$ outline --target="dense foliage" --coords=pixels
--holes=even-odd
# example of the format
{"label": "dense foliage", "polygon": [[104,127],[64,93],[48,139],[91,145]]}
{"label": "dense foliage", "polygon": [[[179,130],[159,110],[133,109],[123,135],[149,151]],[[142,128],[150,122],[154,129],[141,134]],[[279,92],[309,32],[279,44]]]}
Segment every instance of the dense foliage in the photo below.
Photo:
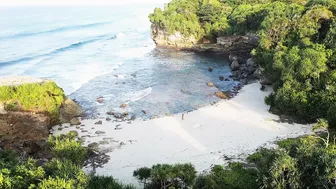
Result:
{"label": "dense foliage", "polygon": [[187,36],[193,36],[197,39],[200,39],[204,37],[208,39],[212,39],[213,37],[224,33],[225,29],[229,27],[227,16],[231,10],[231,6],[225,6],[217,0],[174,0],[168,4],[163,11],[159,8],[156,8],[152,14],[151,13],[149,17],[152,23],[162,28],[165,28],[169,33],[173,33],[178,31]]}
{"label": "dense foliage", "polygon": [[[140,180],[144,184],[144,188],[150,189],[163,188],[187,188],[192,186],[194,181],[196,177],[196,170],[192,164],[177,164],[173,165],[165,164],[158,164],[149,168],[145,167],[135,170],[133,176]],[[146,182],[149,180],[149,183]]]}
{"label": "dense foliage", "polygon": [[6,106],[5,108],[10,111],[16,111],[18,110],[23,111],[27,111],[39,113],[45,113],[49,114],[54,122],[58,121],[59,115],[59,109],[65,98],[65,95],[62,89],[55,84],[57,83],[49,81],[51,82],[45,82],[41,84],[37,83],[28,84],[24,84],[17,86],[0,86],[0,102],[5,102]]}
{"label": "dense foliage", "polygon": [[87,156],[87,150],[85,147],[81,147],[81,143],[75,139],[75,135],[72,133],[55,137],[50,137],[48,144],[54,156],[48,163],[43,166],[38,165],[37,161],[30,158],[27,160],[21,159],[16,153],[9,151],[4,151],[0,149],[0,188],[3,189],[82,189],[132,189],[135,187],[129,186],[125,186],[116,181],[112,177],[96,176],[87,175],[82,169],[83,163]]}
{"label": "dense foliage", "polygon": [[336,21],[335,17],[336,11],[336,0],[331,0],[174,0],[166,5],[164,11],[158,8],[149,16],[152,23],[172,33],[178,31],[187,36],[194,35],[199,39],[206,38],[214,38],[221,35],[235,35],[253,33],[259,37],[259,46],[251,52],[257,63],[264,68],[264,76],[273,81],[275,92],[266,99],[272,110],[297,117],[308,122],[313,122],[320,118],[327,119],[332,127],[336,127]]}

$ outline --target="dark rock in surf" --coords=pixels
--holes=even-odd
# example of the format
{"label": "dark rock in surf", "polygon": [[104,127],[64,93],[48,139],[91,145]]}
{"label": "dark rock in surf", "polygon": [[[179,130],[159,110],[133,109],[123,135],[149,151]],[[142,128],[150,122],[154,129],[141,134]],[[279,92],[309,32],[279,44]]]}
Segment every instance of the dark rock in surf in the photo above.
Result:
{"label": "dark rock in surf", "polygon": [[102,125],[102,121],[100,119],[99,121],[94,123],[96,125]]}
{"label": "dark rock in surf", "polygon": [[95,134],[99,135],[106,134],[106,132],[102,131],[96,131]]}

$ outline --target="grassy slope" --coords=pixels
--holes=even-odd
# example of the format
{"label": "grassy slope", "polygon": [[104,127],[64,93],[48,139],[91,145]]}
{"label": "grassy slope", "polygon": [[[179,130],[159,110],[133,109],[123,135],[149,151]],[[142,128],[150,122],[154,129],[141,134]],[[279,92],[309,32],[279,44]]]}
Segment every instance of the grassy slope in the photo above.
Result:
{"label": "grassy slope", "polygon": [[0,86],[0,102],[5,102],[5,109],[9,111],[26,111],[38,113],[44,113],[48,114],[51,118],[52,122],[56,122],[59,118],[59,109],[65,98],[64,92],[61,88],[57,86],[55,82],[49,81],[42,83],[34,83],[24,84],[17,86]]}

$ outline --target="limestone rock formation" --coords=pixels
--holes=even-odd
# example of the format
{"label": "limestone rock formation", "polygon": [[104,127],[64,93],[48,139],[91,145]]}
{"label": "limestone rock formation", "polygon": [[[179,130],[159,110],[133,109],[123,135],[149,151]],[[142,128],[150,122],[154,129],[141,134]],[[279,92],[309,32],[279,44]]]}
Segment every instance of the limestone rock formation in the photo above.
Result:
{"label": "limestone rock formation", "polygon": [[201,51],[209,51],[229,54],[232,53],[238,54],[243,57],[248,58],[250,51],[258,45],[258,39],[255,35],[251,34],[243,35],[239,35],[222,36],[217,38],[216,43],[210,43],[207,41],[197,40],[194,35],[189,37],[185,36],[179,32],[174,32],[176,33],[171,34],[164,29],[152,23],[151,30],[151,35],[153,40],[158,47],[162,47],[180,49],[186,50]]}
{"label": "limestone rock formation", "polygon": [[156,44],[156,45],[160,47],[164,47],[181,48],[191,48],[198,43],[194,36],[187,37],[183,36],[180,32],[176,32],[172,34],[169,34],[168,32],[161,28],[153,24],[151,28],[152,30],[151,35],[152,33],[152,38]]}

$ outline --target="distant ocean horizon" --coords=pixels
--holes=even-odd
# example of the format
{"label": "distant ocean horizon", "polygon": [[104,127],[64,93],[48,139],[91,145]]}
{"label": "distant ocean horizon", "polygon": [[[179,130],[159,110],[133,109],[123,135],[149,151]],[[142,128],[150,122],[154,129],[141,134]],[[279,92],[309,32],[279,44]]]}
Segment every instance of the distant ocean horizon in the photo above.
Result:
{"label": "distant ocean horizon", "polygon": [[[223,76],[228,77],[230,73],[229,64],[223,57],[215,55],[204,55],[191,52],[181,52],[155,48],[155,45],[150,36],[150,23],[147,16],[156,7],[163,7],[162,0],[158,2],[125,6],[63,7],[0,7],[0,76],[17,75],[26,75],[54,80],[72,98],[77,100],[84,108],[88,110],[88,114],[96,115],[117,109],[123,103],[127,103],[129,112],[139,116],[142,115],[142,110],[150,110],[147,116],[167,115],[191,110],[220,100],[212,94],[218,91],[216,87],[211,88],[206,86],[206,82],[212,82],[222,90],[229,90],[237,83],[233,81],[219,82],[218,77]],[[104,97],[104,103],[95,102],[98,97]],[[215,68],[213,72],[208,72],[208,66]]]}

